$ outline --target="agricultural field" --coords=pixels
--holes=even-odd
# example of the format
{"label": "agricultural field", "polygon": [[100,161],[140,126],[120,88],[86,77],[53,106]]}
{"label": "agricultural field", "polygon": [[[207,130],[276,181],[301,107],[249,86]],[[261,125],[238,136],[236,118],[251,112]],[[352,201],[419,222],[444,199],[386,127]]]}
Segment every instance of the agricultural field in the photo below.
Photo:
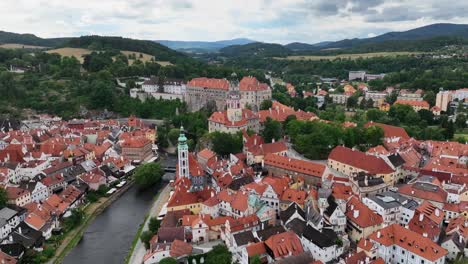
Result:
{"label": "agricultural field", "polygon": [[[92,50],[80,48],[59,48],[61,49],[57,49],[46,51],[49,53],[57,53],[61,55],[62,56],[66,56],[70,57],[73,56],[78,59],[83,64],[84,56],[85,55],[89,54],[93,51]],[[134,63],[135,59],[132,59],[133,56],[137,59],[143,62],[149,62],[154,56],[147,54],[139,52],[129,51],[121,51],[121,53],[125,55],[128,59],[130,66]],[[163,66],[172,65],[170,62],[164,61],[157,61],[155,62]]]}
{"label": "agricultural field", "polygon": [[60,48],[58,49],[48,50],[47,53],[56,53],[62,56],[67,57],[74,57],[80,61],[80,63],[83,63],[84,59],[84,55],[90,54],[92,51],[88,49],[78,48]]}
{"label": "agricultural field", "polygon": [[285,58],[278,58],[276,59],[298,60],[333,60],[338,58],[345,59],[369,58],[378,57],[388,57],[403,56],[410,55],[421,54],[421,52],[378,52],[374,53],[367,53],[347,54],[343,54],[323,56],[313,55],[301,55],[289,56]]}
{"label": "agricultural field", "polygon": [[44,49],[48,47],[38,46],[29,45],[19,44],[12,43],[8,43],[6,44],[0,44],[0,48],[11,49]]}

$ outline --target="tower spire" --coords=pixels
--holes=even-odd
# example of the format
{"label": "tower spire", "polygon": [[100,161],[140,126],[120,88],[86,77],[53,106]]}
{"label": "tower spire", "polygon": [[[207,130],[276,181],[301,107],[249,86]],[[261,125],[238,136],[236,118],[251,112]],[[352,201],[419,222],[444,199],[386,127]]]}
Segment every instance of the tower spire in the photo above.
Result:
{"label": "tower spire", "polygon": [[188,152],[188,148],[187,139],[184,132],[184,128],[182,125],[180,128],[180,134],[178,140],[178,169],[179,177],[184,177],[189,178],[189,165]]}

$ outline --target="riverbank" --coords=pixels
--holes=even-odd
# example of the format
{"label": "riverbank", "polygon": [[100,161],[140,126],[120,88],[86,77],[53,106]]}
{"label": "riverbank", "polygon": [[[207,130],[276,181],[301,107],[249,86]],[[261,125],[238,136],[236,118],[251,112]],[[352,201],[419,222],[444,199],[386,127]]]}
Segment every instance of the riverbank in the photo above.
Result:
{"label": "riverbank", "polygon": [[134,183],[131,179],[127,184],[109,197],[102,197],[97,201],[93,203],[87,204],[84,209],[84,214],[85,214],[83,222],[77,227],[69,232],[64,238],[60,246],[56,250],[54,257],[47,262],[50,264],[57,264],[61,263],[67,254],[78,244],[82,237],[86,229],[91,222],[105,209],[115,201],[128,190],[132,187]]}
{"label": "riverbank", "polygon": [[135,235],[132,245],[125,260],[125,264],[138,264],[142,263],[146,250],[144,244],[141,242],[140,237],[141,233],[149,229],[148,224],[149,226],[149,220],[151,217],[158,216],[164,204],[168,201],[170,193],[170,185],[166,185],[163,189],[161,189],[155,197],[154,202],[149,212],[146,216],[144,222],[140,227]]}

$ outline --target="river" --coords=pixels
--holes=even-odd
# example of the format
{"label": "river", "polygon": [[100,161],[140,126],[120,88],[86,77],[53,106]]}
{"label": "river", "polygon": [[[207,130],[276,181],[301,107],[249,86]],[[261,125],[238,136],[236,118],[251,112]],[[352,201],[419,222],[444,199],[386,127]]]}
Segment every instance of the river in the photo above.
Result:
{"label": "river", "polygon": [[[143,221],[146,214],[152,205],[153,199],[160,186],[153,187],[145,191],[139,191],[137,187],[133,186],[125,193],[99,215],[94,220],[87,228],[81,241],[64,259],[62,263],[69,264],[96,263],[123,263],[126,257],[139,226]],[[163,160],[163,166],[175,166],[176,159],[172,156]]]}

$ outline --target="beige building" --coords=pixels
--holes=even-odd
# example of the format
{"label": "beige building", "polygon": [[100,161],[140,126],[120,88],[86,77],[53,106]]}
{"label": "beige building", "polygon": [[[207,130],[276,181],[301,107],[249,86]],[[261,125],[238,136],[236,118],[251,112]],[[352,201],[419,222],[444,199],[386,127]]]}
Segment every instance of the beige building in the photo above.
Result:
{"label": "beige building", "polygon": [[436,106],[440,108],[443,111],[447,111],[448,106],[449,104],[452,99],[452,92],[450,91],[439,91],[441,92],[437,93],[436,100]]}
{"label": "beige building", "polygon": [[122,144],[122,156],[129,160],[134,161],[143,161],[147,159],[152,156],[152,142],[145,137],[144,136],[140,136],[138,137],[132,137],[125,140]]}
{"label": "beige building", "polygon": [[241,108],[247,108],[247,106],[253,110],[258,111],[262,102],[265,100],[271,100],[272,94],[271,88],[266,83],[261,83],[254,77],[245,77],[237,84],[234,82],[230,83],[227,79],[213,79],[202,77],[204,78],[196,78],[187,83],[187,90],[185,98],[190,111],[198,111],[210,102],[214,103],[218,111],[222,111],[227,108],[226,101],[229,95],[230,86],[234,85],[238,86],[238,90],[240,95],[240,104]]}

